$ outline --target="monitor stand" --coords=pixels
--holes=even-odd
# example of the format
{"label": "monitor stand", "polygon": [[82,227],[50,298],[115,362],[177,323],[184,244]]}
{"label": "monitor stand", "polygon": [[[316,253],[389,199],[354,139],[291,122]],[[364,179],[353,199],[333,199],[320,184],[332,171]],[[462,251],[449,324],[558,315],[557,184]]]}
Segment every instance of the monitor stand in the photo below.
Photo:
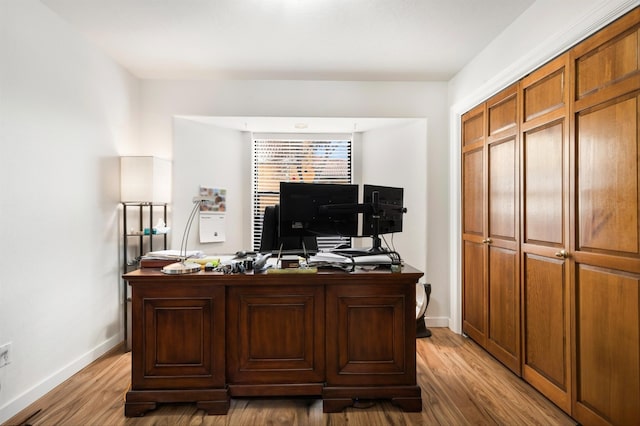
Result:
{"label": "monitor stand", "polygon": [[280,244],[278,249],[272,251],[272,254],[277,255],[279,259],[283,255],[295,255],[307,258],[311,255],[316,254],[318,250],[316,237],[280,237]]}
{"label": "monitor stand", "polygon": [[368,250],[369,254],[377,254],[386,253],[389,251],[381,246],[381,239],[377,233],[376,234],[372,236],[372,247]]}
{"label": "monitor stand", "polygon": [[380,254],[386,254],[390,252],[387,249],[382,247],[381,240],[379,236],[376,235],[371,237],[373,241],[372,247],[368,248],[354,248],[336,249],[332,249],[331,252],[337,254],[354,257],[363,256],[375,255]]}

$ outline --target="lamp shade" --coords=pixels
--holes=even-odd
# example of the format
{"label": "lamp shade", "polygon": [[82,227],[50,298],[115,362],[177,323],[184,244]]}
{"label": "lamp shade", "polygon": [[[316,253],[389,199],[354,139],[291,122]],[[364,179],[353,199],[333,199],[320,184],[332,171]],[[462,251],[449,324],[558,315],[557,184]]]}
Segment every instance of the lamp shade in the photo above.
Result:
{"label": "lamp shade", "polygon": [[150,156],[129,156],[120,158],[121,176],[121,202],[146,202],[169,203],[171,200],[171,163],[170,161]]}

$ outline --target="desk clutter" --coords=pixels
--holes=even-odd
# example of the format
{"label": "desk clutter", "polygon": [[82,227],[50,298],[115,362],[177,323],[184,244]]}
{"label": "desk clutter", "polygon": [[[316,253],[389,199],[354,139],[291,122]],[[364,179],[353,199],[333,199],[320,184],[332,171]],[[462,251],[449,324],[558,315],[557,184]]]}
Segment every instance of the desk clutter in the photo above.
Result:
{"label": "desk clutter", "polygon": [[[337,253],[330,251],[316,253],[307,257],[289,254],[273,256],[273,253],[262,253],[239,251],[232,255],[207,255],[200,251],[191,251],[181,256],[177,250],[163,250],[148,253],[140,258],[140,268],[163,268],[168,265],[178,262],[200,265],[200,271],[228,274],[261,273],[315,273],[320,269],[334,269],[346,271],[352,271],[356,269],[371,270],[382,268],[389,269],[393,272],[400,272],[402,261],[398,253],[392,252],[386,252],[370,254],[362,253],[357,255],[344,253]],[[194,272],[198,272],[197,268]]]}

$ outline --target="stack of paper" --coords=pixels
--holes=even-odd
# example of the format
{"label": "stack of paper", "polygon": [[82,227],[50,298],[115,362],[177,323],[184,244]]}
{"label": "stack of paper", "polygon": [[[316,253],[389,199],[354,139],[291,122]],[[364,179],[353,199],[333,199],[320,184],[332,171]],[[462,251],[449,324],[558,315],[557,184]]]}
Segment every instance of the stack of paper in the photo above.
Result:
{"label": "stack of paper", "polygon": [[352,259],[346,256],[329,252],[318,252],[318,253],[309,257],[309,263],[316,262],[323,262],[338,263],[353,264]]}
{"label": "stack of paper", "polygon": [[354,260],[357,265],[391,265],[392,261],[390,256],[386,254],[382,253],[383,254],[374,254],[354,257]]}
{"label": "stack of paper", "polygon": [[182,252],[178,250],[162,250],[156,251],[149,252],[142,257],[144,259],[162,260],[165,259],[180,259],[184,257],[191,258],[196,258],[194,259],[205,257],[204,252],[197,250],[192,251]]}
{"label": "stack of paper", "polygon": [[375,254],[367,255],[349,256],[328,252],[320,252],[315,255],[311,256],[308,261],[309,266],[325,266],[342,268],[344,269],[362,265],[390,265],[392,262],[390,257],[386,254]]}
{"label": "stack of paper", "polygon": [[[163,250],[157,251],[149,252],[140,258],[139,266],[143,268],[154,268],[163,267],[169,264],[183,261],[185,257],[185,253],[182,253],[178,250]],[[186,256],[191,260],[200,263],[200,260],[206,260],[205,254],[201,251],[187,251]]]}

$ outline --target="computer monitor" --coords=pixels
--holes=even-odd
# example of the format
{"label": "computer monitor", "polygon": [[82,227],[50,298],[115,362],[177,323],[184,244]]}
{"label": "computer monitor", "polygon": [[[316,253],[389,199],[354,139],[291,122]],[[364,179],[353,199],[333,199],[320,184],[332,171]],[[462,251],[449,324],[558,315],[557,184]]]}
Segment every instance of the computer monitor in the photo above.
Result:
{"label": "computer monitor", "polygon": [[267,206],[264,211],[260,247],[259,251],[262,253],[272,252],[293,252],[305,254],[312,254],[318,252],[318,244],[315,236],[293,237],[280,237],[279,226],[279,205]]}
{"label": "computer monitor", "polygon": [[365,184],[363,188],[363,203],[366,205],[371,205],[371,211],[365,212],[363,219],[363,225],[362,236],[372,236],[400,232],[402,231],[403,215],[406,211],[403,205],[403,188],[390,187]]}
{"label": "computer monitor", "polygon": [[280,182],[280,212],[279,225],[281,238],[290,237],[321,236],[358,236],[358,213],[352,208],[358,204],[358,186],[351,184],[336,184],[314,183]]}
{"label": "computer monitor", "polygon": [[279,247],[279,224],[278,226],[279,209],[279,205],[274,205],[265,207],[263,217],[260,247],[259,251],[262,253],[271,252]]}

